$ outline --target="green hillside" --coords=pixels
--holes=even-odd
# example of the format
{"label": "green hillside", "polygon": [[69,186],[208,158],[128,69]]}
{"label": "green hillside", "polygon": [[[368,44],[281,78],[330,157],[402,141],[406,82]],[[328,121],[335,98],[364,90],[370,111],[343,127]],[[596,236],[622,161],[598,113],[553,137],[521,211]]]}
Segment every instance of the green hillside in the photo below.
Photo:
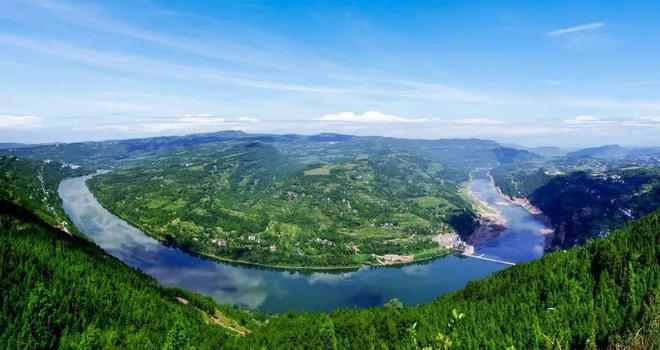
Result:
{"label": "green hillside", "polygon": [[43,161],[34,161],[8,156],[0,156],[0,200],[13,202],[32,211],[41,219],[53,226],[59,227],[69,232],[78,234],[77,230],[70,221],[61,206],[61,200],[57,192],[57,188],[60,181],[67,177],[84,175],[83,171],[65,166],[57,162]]}
{"label": "green hillside", "polygon": [[[571,250],[551,253],[536,261],[515,266],[478,281],[469,283],[464,289],[439,298],[433,302],[414,307],[401,307],[393,303],[384,307],[357,310],[343,309],[326,314],[290,314],[279,317],[244,339],[239,339],[234,348],[336,348],[347,349],[400,348],[407,349],[425,346],[443,350],[437,339],[440,334],[451,341],[453,349],[559,349],[607,348],[631,342],[635,334],[639,342],[647,345],[637,347],[651,349],[660,339],[660,249],[660,212],[656,212],[605,238]],[[454,326],[454,310],[465,315]]]}
{"label": "green hillside", "polygon": [[504,167],[491,171],[496,183],[504,193],[514,197],[524,197],[541,210],[551,221],[555,228],[553,245],[560,247],[569,247],[583,243],[592,238],[605,236],[615,229],[636,218],[640,218],[660,207],[660,167],[625,166],[601,171],[584,172],[580,171],[558,175],[549,175],[542,169],[530,172]]}
{"label": "green hillside", "polygon": [[254,322],[248,314],[231,307],[219,306],[210,299],[181,290],[161,287],[155,280],[136,271],[104,253],[100,248],[85,240],[53,228],[28,211],[10,202],[1,201],[0,206],[0,290],[0,348],[7,349],[77,348],[86,349],[108,348],[137,349],[159,348],[177,334],[200,348],[216,348],[222,345],[229,334],[245,333],[247,328],[254,327]]}
{"label": "green hillside", "polygon": [[116,214],[156,237],[197,252],[228,259],[283,266],[352,266],[377,262],[375,255],[393,254],[408,255],[424,258],[447,252],[431,240],[435,235],[455,231],[468,235],[474,228],[476,218],[469,200],[460,193],[458,183],[441,163],[402,152],[394,152],[357,155],[354,159],[329,163],[305,164],[271,146],[260,143],[230,144],[220,151],[215,148],[164,154],[89,180],[89,186],[99,201]]}
{"label": "green hillside", "polygon": [[657,301],[660,296],[660,212],[656,212],[604,238],[570,250],[551,253],[538,260],[507,269],[426,304],[405,308],[394,300],[381,307],[362,309],[342,309],[327,313],[292,313],[268,316],[219,305],[194,293],[159,286],[156,281],[114,259],[84,239],[64,233],[17,204],[16,199],[0,201],[0,306],[0,348],[70,348],[187,349],[191,345],[198,349],[298,349],[412,349],[430,346],[435,349],[500,349],[513,347],[517,349],[616,348],[627,345],[633,348],[650,349],[660,341],[660,310]]}

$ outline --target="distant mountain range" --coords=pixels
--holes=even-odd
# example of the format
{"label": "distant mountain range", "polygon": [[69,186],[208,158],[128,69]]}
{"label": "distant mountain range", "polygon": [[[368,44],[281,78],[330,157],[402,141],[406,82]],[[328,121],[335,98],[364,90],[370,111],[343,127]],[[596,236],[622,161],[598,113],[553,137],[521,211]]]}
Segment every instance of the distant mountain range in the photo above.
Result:
{"label": "distant mountain range", "polygon": [[578,158],[612,159],[617,158],[622,158],[630,156],[660,156],[660,147],[625,147],[614,144],[580,149],[572,151],[553,146],[528,147],[513,143],[499,143],[504,147],[527,151],[545,157],[557,157]]}
{"label": "distant mountain range", "polygon": [[[59,153],[74,150],[99,151],[103,153],[110,151],[116,156],[117,148],[124,148],[124,152],[131,153],[141,151],[154,152],[179,147],[185,148],[197,145],[227,141],[257,141],[265,143],[300,142],[340,142],[360,140],[388,140],[395,143],[424,144],[433,143],[479,145],[486,148],[503,148],[497,152],[500,162],[506,163],[511,156],[515,156],[516,160],[532,159],[537,155],[543,157],[591,158],[600,159],[611,159],[632,156],[660,156],[660,147],[624,147],[616,144],[572,150],[553,146],[545,146],[529,147],[514,143],[497,143],[493,141],[480,139],[448,139],[426,140],[402,139],[373,136],[369,137],[330,133],[321,133],[313,135],[286,134],[282,135],[274,134],[249,134],[239,130],[224,130],[215,132],[194,134],[179,136],[166,136],[136,139],[116,140],[64,143],[57,142],[36,144],[14,143],[0,143],[0,149],[12,154],[21,155],[40,153],[65,161],[70,161],[74,159],[61,159],[51,151],[57,149]],[[51,146],[64,146],[62,150]],[[523,151],[523,153],[512,152],[515,150]],[[129,154],[124,154],[120,157],[125,157]],[[32,149],[27,151],[22,149]]]}
{"label": "distant mountain range", "polygon": [[604,159],[621,158],[631,156],[660,156],[660,147],[632,148],[623,147],[619,145],[614,144],[612,145],[606,145],[598,147],[588,148],[566,154],[566,157],[571,158],[593,158]]}
{"label": "distant mountain range", "polygon": [[20,143],[0,143],[0,149],[10,149],[23,148],[32,146],[32,145]]}
{"label": "distant mountain range", "polygon": [[554,146],[550,146],[528,147],[524,146],[514,143],[499,143],[504,147],[527,151],[544,157],[558,157],[563,156],[569,152],[559,147]]}

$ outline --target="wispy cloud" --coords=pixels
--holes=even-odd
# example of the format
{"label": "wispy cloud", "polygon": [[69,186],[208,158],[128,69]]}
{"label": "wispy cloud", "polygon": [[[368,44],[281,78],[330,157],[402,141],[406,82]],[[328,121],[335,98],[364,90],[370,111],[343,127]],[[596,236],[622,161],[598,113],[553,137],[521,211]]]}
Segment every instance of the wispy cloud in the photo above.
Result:
{"label": "wispy cloud", "polygon": [[633,111],[645,111],[653,113],[655,111],[660,110],[660,100],[625,100],[617,98],[571,98],[562,99],[559,103],[569,106],[584,108],[610,110],[624,110],[628,112]]}
{"label": "wispy cloud", "polygon": [[427,119],[420,119],[406,118],[390,115],[375,111],[369,111],[363,114],[356,114],[352,112],[345,112],[334,114],[327,114],[318,119],[319,121],[342,122],[376,123],[417,123],[427,121]]}
{"label": "wispy cloud", "polygon": [[86,127],[81,127],[75,128],[72,130],[78,132],[91,131],[97,131],[108,130],[128,132],[142,132],[150,134],[159,134],[164,132],[181,131],[214,130],[220,129],[227,120],[222,117],[217,117],[210,114],[196,114],[194,115],[186,115],[175,120],[171,121],[155,121],[139,123],[125,124],[117,124],[97,125]]}
{"label": "wispy cloud", "polygon": [[650,123],[660,123],[660,115],[654,115],[650,116],[642,116],[634,117],[633,120],[637,122]]}
{"label": "wispy cloud", "polygon": [[598,117],[590,115],[581,115],[570,119],[565,119],[564,122],[571,124],[602,124],[607,122]]}
{"label": "wispy cloud", "polygon": [[211,81],[226,85],[273,91],[319,94],[343,94],[437,101],[449,101],[465,103],[477,103],[499,105],[522,105],[530,102],[516,97],[500,96],[477,92],[469,92],[464,89],[441,84],[410,81],[374,81],[375,87],[364,86],[360,88],[307,84],[298,84],[247,77],[240,73],[203,66],[171,62],[135,55],[88,48],[57,40],[32,38],[6,33],[0,33],[0,43],[33,51],[89,65],[145,75],[197,81]]}
{"label": "wispy cloud", "polygon": [[565,123],[570,124],[584,126],[612,126],[643,127],[655,127],[660,126],[660,116],[651,115],[647,116],[624,117],[616,118],[608,118],[606,119],[590,115],[581,115],[573,118],[564,120]]}
{"label": "wispy cloud", "polygon": [[452,121],[452,123],[462,125],[498,125],[506,123],[500,120],[485,118],[466,118],[464,119],[456,119]]}
{"label": "wispy cloud", "polygon": [[[246,45],[241,43],[228,41],[226,36],[216,37],[212,44],[197,41],[189,37],[181,38],[141,28],[123,21],[107,12],[102,11],[99,6],[84,6],[63,1],[56,1],[41,0],[31,2],[35,5],[50,12],[68,23],[92,30],[139,40],[143,42],[153,44],[180,52],[224,61],[276,69],[284,69],[292,65],[286,66],[275,63],[283,61],[282,59],[274,59],[275,55],[282,52],[273,53],[271,48],[257,48],[253,45]],[[275,38],[271,37],[263,42],[272,42]],[[261,36],[267,33],[260,33]]]}
{"label": "wispy cloud", "polygon": [[41,117],[31,116],[2,115],[0,116],[0,129],[8,129],[31,128],[38,127],[42,126],[43,120]]}
{"label": "wispy cloud", "polygon": [[488,93],[468,91],[464,89],[439,83],[431,83],[412,81],[396,81],[396,83],[405,87],[408,89],[389,91],[388,93],[392,95],[397,95],[403,97],[410,97],[428,100],[445,101],[452,101],[468,103],[480,103],[498,105],[523,105],[530,102],[520,97],[512,96],[505,96],[496,93],[492,94]]}
{"label": "wispy cloud", "polygon": [[256,122],[260,122],[260,119],[248,116],[242,116],[237,119],[239,121],[240,121],[256,123]]}
{"label": "wispy cloud", "polygon": [[606,24],[602,22],[593,22],[579,25],[572,27],[556,29],[545,34],[550,37],[554,37],[561,36],[569,34],[581,32],[594,30],[602,27]]}

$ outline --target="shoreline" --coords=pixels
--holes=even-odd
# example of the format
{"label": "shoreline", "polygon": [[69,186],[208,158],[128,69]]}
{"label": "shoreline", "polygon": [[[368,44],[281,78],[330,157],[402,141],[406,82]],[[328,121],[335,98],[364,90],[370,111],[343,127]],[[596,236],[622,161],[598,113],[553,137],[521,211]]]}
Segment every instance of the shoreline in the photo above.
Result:
{"label": "shoreline", "polygon": [[552,240],[554,239],[555,229],[550,218],[542,212],[539,208],[535,206],[525,197],[513,197],[506,194],[493,182],[495,189],[500,197],[513,205],[519,206],[527,210],[535,218],[543,222],[542,223],[549,228],[541,231],[545,238],[544,249],[547,253],[555,249],[556,248],[552,244]]}
{"label": "shoreline", "polygon": [[496,209],[491,207],[484,201],[480,199],[470,190],[468,184],[464,190],[473,201],[475,204],[475,208],[479,218],[479,226],[475,230],[468,238],[467,242],[473,246],[477,246],[497,236],[507,229],[507,219]]}
{"label": "shoreline", "polygon": [[410,265],[421,262],[438,258],[451,254],[453,251],[449,249],[433,254],[427,257],[413,258],[413,260],[382,264],[366,263],[359,265],[335,266],[300,266],[278,265],[274,265],[227,258],[208,253],[204,253],[189,249],[184,248],[180,246],[166,242],[148,234],[142,229],[136,226],[138,228],[148,236],[157,240],[166,246],[175,248],[187,253],[222,262],[250,267],[264,268],[282,271],[306,271],[310,272],[319,271],[356,271],[365,267],[396,267]]}
{"label": "shoreline", "polygon": [[[507,221],[497,209],[491,207],[487,203],[480,199],[470,190],[469,185],[464,188],[470,198],[477,204],[475,209],[479,215],[479,226],[468,239],[468,242],[476,246],[484,242],[497,236],[507,229]],[[527,211],[535,218],[542,221],[548,228],[540,231],[545,237],[544,250],[548,251],[552,250],[551,242],[554,236],[555,230],[552,225],[550,218],[543,214],[541,210],[530,203],[528,199],[517,197],[512,197],[502,192],[499,186],[497,186],[490,172],[486,172],[494,189],[500,198],[510,204],[521,207]],[[470,173],[470,182],[473,179],[471,171]]]}
{"label": "shoreline", "polygon": [[413,254],[414,258],[409,261],[377,264],[366,262],[359,265],[333,266],[302,266],[274,265],[248,261],[231,259],[182,247],[175,242],[171,242],[163,238],[158,237],[150,233],[140,225],[128,219],[118,215],[99,201],[85,181],[85,185],[99,205],[113,215],[139,230],[146,236],[154,239],[164,246],[175,248],[189,254],[198,256],[217,261],[250,267],[263,268],[284,271],[306,271],[310,272],[319,271],[355,271],[365,267],[395,267],[409,265],[419,262],[435,259],[448,255],[452,253],[452,249],[445,249],[424,257],[418,258]]}
{"label": "shoreline", "polygon": [[139,225],[116,214],[104,206],[99,201],[99,204],[115,216],[138,229],[147,236],[156,240],[165,246],[177,249],[189,254],[198,256],[217,261],[244,266],[270,269],[282,271],[307,271],[311,272],[318,271],[355,271],[365,267],[395,267],[409,265],[419,262],[435,259],[451,254],[453,250],[447,249],[443,250],[426,257],[419,258],[415,256],[412,260],[398,262],[377,264],[366,262],[360,265],[320,266],[305,266],[275,265],[227,258],[182,247],[175,242],[171,242],[153,235]]}

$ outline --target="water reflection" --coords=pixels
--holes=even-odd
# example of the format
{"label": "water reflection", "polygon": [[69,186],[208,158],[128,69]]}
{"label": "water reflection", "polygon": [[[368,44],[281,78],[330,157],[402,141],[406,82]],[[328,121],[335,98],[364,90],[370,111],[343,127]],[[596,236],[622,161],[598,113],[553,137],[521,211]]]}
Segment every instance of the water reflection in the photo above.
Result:
{"label": "water reflection", "polygon": [[497,236],[476,247],[476,255],[484,254],[488,257],[511,262],[522,262],[531,260],[541,257],[544,253],[545,236],[543,232],[550,229],[544,222],[536,218],[525,209],[517,205],[504,201],[500,195],[496,192],[493,181],[486,171],[475,171],[469,189],[476,197],[485,202],[492,208],[500,212],[505,218],[507,222],[507,229]]}
{"label": "water reflection", "polygon": [[328,310],[340,307],[362,307],[380,305],[393,298],[397,298],[407,305],[429,301],[439,295],[462,287],[469,281],[483,277],[507,266],[485,261],[451,256],[401,267],[365,267],[355,271],[334,273],[322,272],[302,272],[274,270],[207,260],[161,244],[107,211],[99,204],[85,185],[88,176],[63,181],[59,188],[65,210],[77,227],[111,255],[157,279],[163,285],[180,287],[213,297],[218,302],[237,305],[245,308],[276,312],[283,312],[291,310]]}

